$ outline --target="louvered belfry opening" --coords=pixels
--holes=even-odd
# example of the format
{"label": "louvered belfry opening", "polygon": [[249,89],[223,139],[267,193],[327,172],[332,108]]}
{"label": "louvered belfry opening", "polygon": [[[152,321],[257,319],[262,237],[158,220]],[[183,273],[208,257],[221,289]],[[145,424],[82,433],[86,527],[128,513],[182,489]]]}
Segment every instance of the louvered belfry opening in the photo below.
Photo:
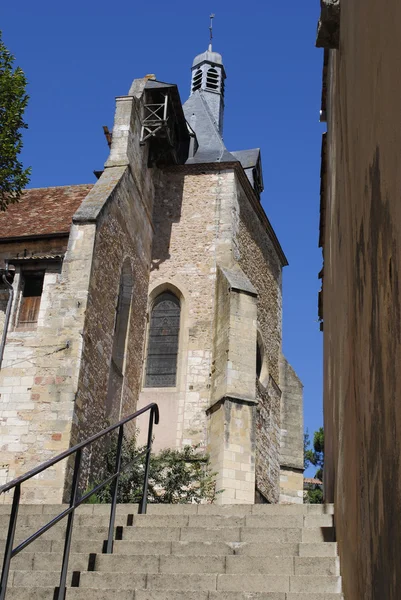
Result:
{"label": "louvered belfry opening", "polygon": [[151,313],[149,333],[148,351],[146,367],[145,387],[174,387],[176,383],[177,364],[179,337],[180,317],[180,300],[171,292],[167,291],[160,294],[155,301]]}
{"label": "louvered belfry opening", "polygon": [[193,82],[192,89],[193,92],[201,88],[202,82],[202,70],[200,69],[198,69],[195,74],[193,78]]}
{"label": "louvered belfry opening", "polygon": [[206,87],[210,89],[217,90],[218,90],[219,84],[219,75],[216,69],[212,67],[210,68],[209,68],[207,72],[206,83]]}

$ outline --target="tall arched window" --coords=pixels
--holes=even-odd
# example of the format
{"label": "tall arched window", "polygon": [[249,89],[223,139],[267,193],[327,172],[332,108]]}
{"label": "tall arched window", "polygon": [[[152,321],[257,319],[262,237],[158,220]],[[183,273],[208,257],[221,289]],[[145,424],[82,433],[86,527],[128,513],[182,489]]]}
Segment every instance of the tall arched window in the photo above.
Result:
{"label": "tall arched window", "polygon": [[145,387],[174,387],[176,384],[177,360],[178,352],[180,317],[180,301],[172,292],[167,291],[160,294],[155,300],[151,311],[145,383]]}
{"label": "tall arched window", "polygon": [[133,285],[130,261],[127,259],[124,263],[121,275],[116,311],[114,335],[111,362],[110,366],[108,388],[106,400],[106,416],[114,420],[119,419],[121,397],[123,389],[124,373],[124,363],[126,343],[128,328]]}

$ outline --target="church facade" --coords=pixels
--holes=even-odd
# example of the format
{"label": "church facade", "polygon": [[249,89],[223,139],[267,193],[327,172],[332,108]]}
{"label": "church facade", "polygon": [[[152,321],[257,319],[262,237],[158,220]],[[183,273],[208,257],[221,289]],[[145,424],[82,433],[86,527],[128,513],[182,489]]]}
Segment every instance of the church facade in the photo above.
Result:
{"label": "church facade", "polygon": [[[223,139],[225,71],[221,55],[209,49],[193,61],[190,96],[183,106],[176,86],[157,81],[153,75],[134,81],[127,96],[118,97],[109,158],[96,184],[27,190],[21,202],[0,216],[0,258],[4,282],[0,292],[0,317],[6,337],[0,375],[0,445],[2,449],[1,484],[96,431],[151,402],[158,402],[161,422],[155,430],[154,450],[195,445],[210,454],[220,503],[303,502],[303,443],[302,384],[282,354],[282,271],[288,262],[259,200],[264,187],[259,149],[227,151]],[[66,466],[61,465],[44,481],[34,481],[23,499],[32,502],[61,502],[66,484]],[[139,443],[146,431],[139,419]]]}

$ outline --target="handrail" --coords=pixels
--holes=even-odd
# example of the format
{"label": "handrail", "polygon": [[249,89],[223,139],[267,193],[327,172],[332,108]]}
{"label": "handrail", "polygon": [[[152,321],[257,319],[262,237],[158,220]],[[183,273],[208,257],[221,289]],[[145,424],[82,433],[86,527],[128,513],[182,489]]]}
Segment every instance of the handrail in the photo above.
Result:
{"label": "handrail", "polygon": [[[14,488],[13,499],[0,583],[0,600],[5,600],[11,559],[31,543],[68,515],[59,586],[55,595],[55,600],[65,600],[68,566],[75,509],[91,496],[112,482],[112,497],[108,532],[108,536],[103,549],[104,553],[113,553],[113,539],[119,479],[121,471],[121,460],[124,431],[124,425],[146,412],[150,411],[149,418],[147,445],[146,450],[135,458],[135,461],[145,456],[145,468],[142,498],[138,508],[138,514],[146,514],[150,457],[152,442],[153,424],[159,424],[159,410],[157,404],[151,403],[145,407],[69,449],[31,470],[25,474],[0,487],[0,495]],[[63,511],[13,549],[21,492],[21,484],[75,453],[75,461],[73,474],[69,507]],[[115,468],[115,472],[104,481],[78,499],[78,488],[83,448],[108,434],[119,428]]]}

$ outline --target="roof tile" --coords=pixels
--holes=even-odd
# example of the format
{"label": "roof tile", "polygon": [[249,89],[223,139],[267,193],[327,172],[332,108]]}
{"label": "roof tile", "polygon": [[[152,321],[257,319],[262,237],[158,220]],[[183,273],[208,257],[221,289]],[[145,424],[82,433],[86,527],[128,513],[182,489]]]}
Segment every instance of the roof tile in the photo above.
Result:
{"label": "roof tile", "polygon": [[93,184],[77,185],[28,189],[24,191],[20,201],[14,204],[9,205],[5,212],[0,212],[0,239],[17,237],[68,233],[71,227],[73,216],[85,197],[93,187]]}

